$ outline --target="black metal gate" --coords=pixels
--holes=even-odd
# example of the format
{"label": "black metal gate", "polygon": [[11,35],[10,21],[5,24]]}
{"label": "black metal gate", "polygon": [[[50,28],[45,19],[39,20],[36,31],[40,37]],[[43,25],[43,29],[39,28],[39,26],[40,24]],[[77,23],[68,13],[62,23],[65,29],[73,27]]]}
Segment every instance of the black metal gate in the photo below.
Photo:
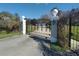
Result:
{"label": "black metal gate", "polygon": [[59,43],[62,47],[72,49],[72,50],[75,49],[79,49],[79,20],[77,19],[79,19],[78,15],[75,15],[79,12],[75,12],[71,14],[67,17],[63,17],[58,20],[58,39]]}

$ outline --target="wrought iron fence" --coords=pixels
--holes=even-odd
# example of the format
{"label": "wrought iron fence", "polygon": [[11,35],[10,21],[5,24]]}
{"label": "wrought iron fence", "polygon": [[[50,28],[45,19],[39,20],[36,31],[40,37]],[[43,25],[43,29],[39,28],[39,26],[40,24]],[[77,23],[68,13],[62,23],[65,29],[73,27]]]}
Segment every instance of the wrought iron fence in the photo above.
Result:
{"label": "wrought iron fence", "polygon": [[[76,19],[73,19],[72,17],[69,17],[68,19],[67,18],[62,18],[58,21],[58,41],[59,41],[59,43],[62,47],[67,48],[74,50],[74,49],[79,49],[79,25],[78,25],[78,22],[76,21]],[[73,20],[75,20],[74,22]],[[76,17],[76,18],[78,18]],[[78,19],[77,19],[78,20]]]}

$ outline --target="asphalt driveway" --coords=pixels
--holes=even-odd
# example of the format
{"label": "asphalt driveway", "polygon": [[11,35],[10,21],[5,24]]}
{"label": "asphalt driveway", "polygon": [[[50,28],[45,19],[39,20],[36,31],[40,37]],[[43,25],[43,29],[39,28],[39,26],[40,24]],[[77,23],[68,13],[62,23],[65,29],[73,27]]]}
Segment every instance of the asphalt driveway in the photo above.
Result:
{"label": "asphalt driveway", "polygon": [[34,40],[27,35],[22,35],[18,36],[10,37],[2,39],[1,38],[0,45],[0,56],[42,56],[42,52],[39,48],[39,43]]}

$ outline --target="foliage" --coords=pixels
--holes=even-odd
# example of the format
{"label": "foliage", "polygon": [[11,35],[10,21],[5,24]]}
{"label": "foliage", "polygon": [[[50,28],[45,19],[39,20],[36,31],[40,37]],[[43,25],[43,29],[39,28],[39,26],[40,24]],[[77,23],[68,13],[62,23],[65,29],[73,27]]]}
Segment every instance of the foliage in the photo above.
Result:
{"label": "foliage", "polygon": [[17,14],[12,14],[8,12],[1,12],[0,15],[0,30],[3,31],[3,30],[7,32],[8,33],[11,31],[19,31],[20,18],[18,14],[16,13]]}
{"label": "foliage", "polygon": [[67,50],[62,47],[58,45],[60,44],[56,43],[52,43],[51,45],[51,49],[57,51],[62,51],[62,52]]}
{"label": "foliage", "polygon": [[37,19],[33,19],[30,21],[32,25],[36,25],[37,23]]}
{"label": "foliage", "polygon": [[79,26],[72,26],[71,29],[72,27],[71,34],[72,32],[72,37],[71,38],[75,40],[79,41]]}

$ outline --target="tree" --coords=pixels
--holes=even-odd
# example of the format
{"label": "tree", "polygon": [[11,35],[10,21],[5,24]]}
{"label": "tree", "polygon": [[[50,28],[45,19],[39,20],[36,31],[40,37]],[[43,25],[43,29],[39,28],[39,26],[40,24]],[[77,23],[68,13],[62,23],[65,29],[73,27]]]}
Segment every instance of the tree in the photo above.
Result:
{"label": "tree", "polygon": [[40,22],[44,23],[48,23],[50,20],[49,16],[46,14],[44,16],[43,14],[40,18]]}
{"label": "tree", "polygon": [[36,25],[37,23],[37,19],[32,19],[31,22],[32,25]]}
{"label": "tree", "polygon": [[[0,13],[0,26],[1,28],[0,29],[4,30],[3,29],[6,30],[7,32],[10,32],[10,31],[19,31],[19,23],[20,23],[20,17],[17,14],[15,15],[8,12],[2,12]],[[2,28],[4,28],[2,29]]]}

